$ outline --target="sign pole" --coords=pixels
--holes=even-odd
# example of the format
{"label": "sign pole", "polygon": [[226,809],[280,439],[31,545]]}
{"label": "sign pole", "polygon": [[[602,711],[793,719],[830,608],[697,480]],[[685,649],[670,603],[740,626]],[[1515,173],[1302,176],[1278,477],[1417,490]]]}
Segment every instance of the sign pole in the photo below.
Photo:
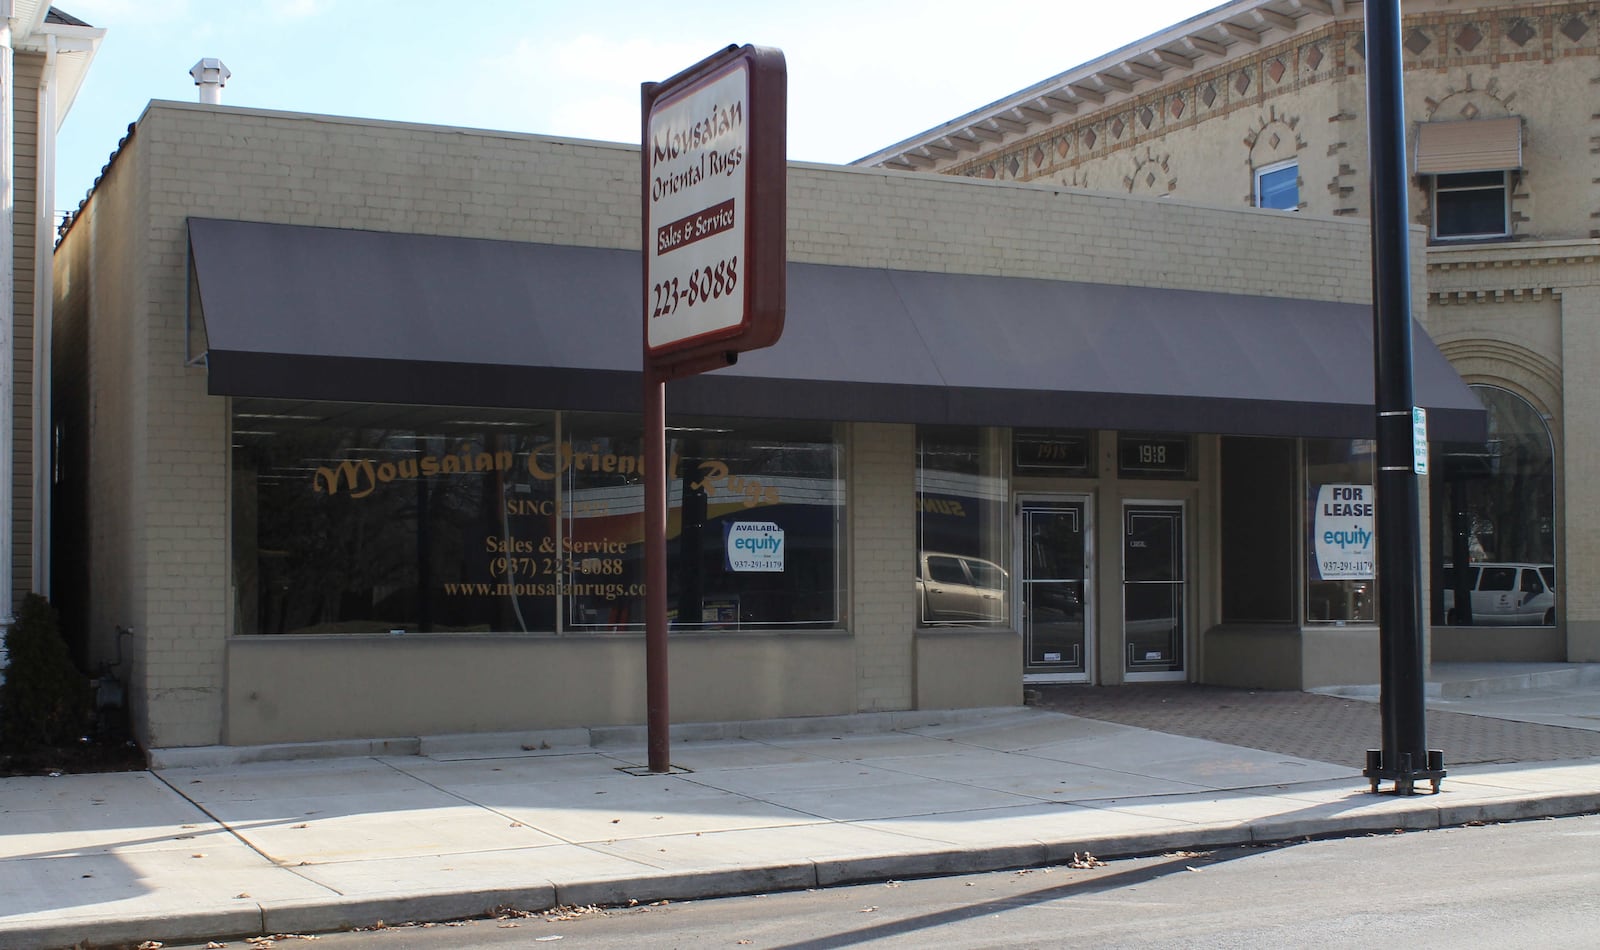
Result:
{"label": "sign pole", "polygon": [[[648,320],[643,328],[642,415],[644,518],[643,532],[647,743],[647,766],[650,773],[670,772],[670,723],[668,685],[668,625],[666,609],[666,531],[667,483],[665,443],[665,374],[658,373],[654,362],[649,357]],[[641,84],[641,171],[644,183],[649,181],[649,114],[660,84],[648,82]],[[648,186],[641,187],[641,221],[649,221],[650,195]],[[641,268],[641,288],[646,294],[650,278],[647,268]]]}
{"label": "sign pole", "polygon": [[[786,65],[779,49],[729,46],[663,82],[641,84],[641,300],[643,337],[644,549],[648,773],[670,773],[668,569],[667,562],[668,464],[665,429],[665,383],[734,364],[739,352],[771,346],[781,337],[786,306]],[[699,614],[704,604],[685,603],[690,614]],[[701,621],[697,615],[678,618],[685,623]]]}
{"label": "sign pole", "polygon": [[1367,96],[1373,207],[1371,221],[1374,294],[1375,398],[1377,421],[1375,500],[1380,637],[1382,749],[1368,750],[1365,774],[1374,793],[1382,780],[1394,780],[1396,795],[1412,795],[1417,780],[1431,780],[1436,793],[1444,774],[1442,752],[1426,749],[1420,563],[1418,461],[1413,442],[1412,320],[1401,48],[1400,0],[1368,0],[1365,4]]}
{"label": "sign pole", "polygon": [[669,705],[666,526],[667,516],[667,466],[665,428],[665,379],[647,361],[643,373],[643,422],[645,474],[645,551],[647,740],[648,766],[651,773],[670,772],[670,722]]}

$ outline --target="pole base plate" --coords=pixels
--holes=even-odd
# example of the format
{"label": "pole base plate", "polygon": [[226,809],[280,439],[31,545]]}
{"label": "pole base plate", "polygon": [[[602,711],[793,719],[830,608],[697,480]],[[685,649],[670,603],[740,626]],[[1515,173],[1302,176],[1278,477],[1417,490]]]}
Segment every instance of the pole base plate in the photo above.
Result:
{"label": "pole base plate", "polygon": [[1417,793],[1416,786],[1422,782],[1430,782],[1433,795],[1439,793],[1441,784],[1447,773],[1444,767],[1444,758],[1441,750],[1428,750],[1426,754],[1426,767],[1414,767],[1411,753],[1404,753],[1398,756],[1399,761],[1392,766],[1385,762],[1382,750],[1368,749],[1366,755],[1366,766],[1362,774],[1369,780],[1371,793],[1376,794],[1380,792],[1380,784],[1385,781],[1394,781],[1393,794],[1406,797]]}

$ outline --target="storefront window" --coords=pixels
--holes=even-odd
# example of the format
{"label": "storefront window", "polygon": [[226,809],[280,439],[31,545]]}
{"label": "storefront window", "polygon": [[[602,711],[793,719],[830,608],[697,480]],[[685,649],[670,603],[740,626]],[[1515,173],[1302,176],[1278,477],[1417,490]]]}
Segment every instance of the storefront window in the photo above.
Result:
{"label": "storefront window", "polygon": [[1009,577],[1006,565],[1009,548],[1009,454],[1002,431],[987,427],[918,427],[917,513],[916,528],[918,555],[915,569],[921,623],[937,625],[1003,625],[1008,623]]}
{"label": "storefront window", "polygon": [[1306,515],[1306,577],[1305,610],[1307,623],[1375,623],[1376,552],[1373,511],[1373,470],[1374,442],[1367,440],[1305,440]]}
{"label": "storefront window", "polygon": [[1432,617],[1459,626],[1537,626],[1554,624],[1556,615],[1553,449],[1549,431],[1539,413],[1521,397],[1502,388],[1472,386],[1488,412],[1488,441],[1480,445],[1441,445],[1433,449],[1443,463],[1434,468],[1432,487],[1435,517]]}
{"label": "storefront window", "polygon": [[[701,419],[669,421],[668,612],[674,629],[730,629],[744,627],[827,627],[841,623],[843,494],[841,452],[830,423]],[[606,458],[643,455],[637,418],[569,412],[563,416],[574,461],[563,473],[565,533],[574,551],[593,557],[598,549],[622,551],[626,578],[642,580],[643,497],[637,476],[607,470]],[[643,596],[618,603],[590,591],[568,596],[567,623],[577,629],[609,629],[620,623],[643,624]]]}
{"label": "storefront window", "polygon": [[[241,634],[517,632],[592,632],[637,629],[643,625],[643,510],[641,437],[638,417],[406,407],[295,407],[242,403],[234,412],[233,531],[236,631]],[[669,427],[669,612],[675,629],[758,629],[838,625],[840,618],[841,455],[831,424],[676,419]]]}

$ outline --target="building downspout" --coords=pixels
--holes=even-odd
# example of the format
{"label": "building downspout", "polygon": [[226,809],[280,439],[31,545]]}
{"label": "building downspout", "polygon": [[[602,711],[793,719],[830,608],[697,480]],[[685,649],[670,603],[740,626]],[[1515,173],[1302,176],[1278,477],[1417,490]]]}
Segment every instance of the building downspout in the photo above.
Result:
{"label": "building downspout", "polygon": [[[12,508],[14,469],[13,437],[14,433],[14,308],[15,302],[14,239],[14,59],[11,20],[13,13],[13,0],[0,0],[0,513],[9,513]],[[7,632],[14,618],[13,565],[13,543],[10,517],[2,517],[0,532],[0,636]]]}
{"label": "building downspout", "polygon": [[33,407],[31,580],[33,591],[47,598],[51,597],[51,556],[53,480],[53,304],[54,192],[57,140],[56,92],[57,36],[46,34],[46,57],[39,85],[37,124],[35,267],[33,322]]}

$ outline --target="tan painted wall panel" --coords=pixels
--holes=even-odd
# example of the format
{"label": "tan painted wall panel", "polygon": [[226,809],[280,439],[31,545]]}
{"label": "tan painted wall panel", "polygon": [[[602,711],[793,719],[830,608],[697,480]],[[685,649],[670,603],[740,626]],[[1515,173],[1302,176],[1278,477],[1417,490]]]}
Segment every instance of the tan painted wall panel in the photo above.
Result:
{"label": "tan painted wall panel", "polygon": [[1023,702],[1022,670],[1024,657],[1021,636],[1012,630],[963,629],[945,628],[918,630],[915,639],[915,709],[936,709],[1017,706]]}
{"label": "tan painted wall panel", "polygon": [[[351,738],[416,736],[476,732],[524,731],[645,723],[644,639],[637,635],[593,637],[313,637],[233,639],[227,650],[228,700],[224,743],[239,745]],[[851,639],[843,634],[673,636],[670,648],[670,720],[675,723],[835,715],[853,712]]]}

